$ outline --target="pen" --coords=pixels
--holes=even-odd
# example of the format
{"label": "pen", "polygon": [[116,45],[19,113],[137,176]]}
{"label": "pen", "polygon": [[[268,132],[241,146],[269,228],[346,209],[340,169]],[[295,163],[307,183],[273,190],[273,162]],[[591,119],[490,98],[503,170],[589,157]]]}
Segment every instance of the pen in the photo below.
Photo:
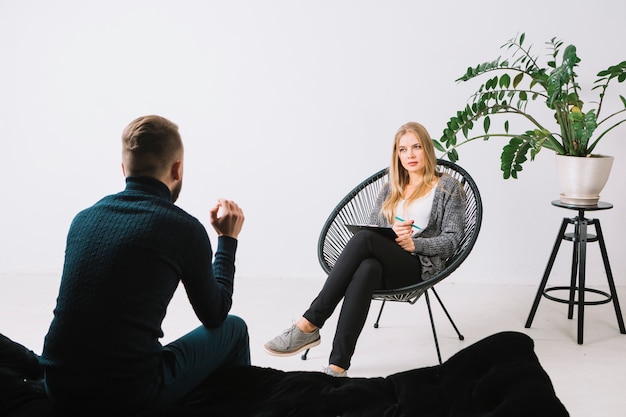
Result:
{"label": "pen", "polygon": [[[412,228],[413,227],[419,230],[422,230],[421,227],[418,226],[414,224],[412,224]],[[405,221],[401,218],[397,216],[395,216],[395,220],[396,219],[399,221],[403,222]]]}
{"label": "pen", "polygon": [[[414,224],[410,225],[414,227],[418,230],[422,230],[422,228]],[[405,220],[401,218],[399,218],[401,217],[396,216],[396,220],[403,222]]]}

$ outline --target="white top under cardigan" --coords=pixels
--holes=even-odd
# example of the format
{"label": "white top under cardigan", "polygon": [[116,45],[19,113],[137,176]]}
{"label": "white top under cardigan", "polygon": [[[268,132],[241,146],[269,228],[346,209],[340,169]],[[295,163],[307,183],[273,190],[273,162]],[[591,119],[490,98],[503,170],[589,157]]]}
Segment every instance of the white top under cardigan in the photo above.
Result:
{"label": "white top under cardigan", "polygon": [[[439,178],[438,185],[435,189],[430,217],[427,225],[419,236],[414,236],[415,252],[419,258],[422,265],[422,279],[427,279],[443,269],[448,258],[453,255],[459,245],[464,233],[465,223],[465,194],[459,182],[451,176],[444,174]],[[390,189],[388,183],[382,187],[370,216],[369,223],[387,227],[391,226],[381,213],[382,204],[389,195]]]}
{"label": "white top under cardigan", "polygon": [[408,205],[406,200],[401,200],[398,204],[395,211],[395,216],[396,216],[404,220],[414,220],[413,224],[418,227],[413,229],[413,235],[414,237],[420,234],[424,228],[428,225],[432,209],[432,206],[436,185],[425,195],[420,197]]}

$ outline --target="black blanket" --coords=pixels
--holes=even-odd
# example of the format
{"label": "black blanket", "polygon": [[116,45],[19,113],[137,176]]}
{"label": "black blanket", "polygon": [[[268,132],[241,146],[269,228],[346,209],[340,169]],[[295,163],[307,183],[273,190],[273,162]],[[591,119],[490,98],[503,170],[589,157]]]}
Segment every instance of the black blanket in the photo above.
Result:
{"label": "black blanket", "polygon": [[[532,339],[522,333],[504,332],[488,337],[457,353],[442,365],[411,370],[379,378],[335,378],[319,372],[285,372],[269,368],[253,367],[231,368],[216,372],[184,400],[176,410],[162,413],[157,417],[184,416],[294,416],[315,417],[319,416],[452,417],[564,417],[570,415],[556,396],[549,377],[541,366],[534,352]],[[0,335],[0,416],[14,417],[19,416],[47,417],[56,416],[42,389],[41,374],[37,356],[24,347]]]}

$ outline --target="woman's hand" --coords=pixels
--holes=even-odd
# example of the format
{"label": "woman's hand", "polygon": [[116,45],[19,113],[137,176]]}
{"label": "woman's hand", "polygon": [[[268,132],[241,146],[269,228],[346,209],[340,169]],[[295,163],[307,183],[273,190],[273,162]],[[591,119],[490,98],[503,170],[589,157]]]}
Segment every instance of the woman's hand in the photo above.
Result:
{"label": "woman's hand", "polygon": [[392,225],[392,228],[398,237],[395,240],[398,245],[403,249],[411,253],[415,251],[415,245],[412,236],[413,231],[412,229],[413,221],[407,220],[408,221],[396,222]]}

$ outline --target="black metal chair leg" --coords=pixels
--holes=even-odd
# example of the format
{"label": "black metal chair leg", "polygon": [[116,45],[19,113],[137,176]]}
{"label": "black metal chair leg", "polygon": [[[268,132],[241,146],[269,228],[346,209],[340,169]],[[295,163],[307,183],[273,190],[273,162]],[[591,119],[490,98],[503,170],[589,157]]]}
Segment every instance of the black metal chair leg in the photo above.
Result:
{"label": "black metal chair leg", "polygon": [[306,350],[301,356],[301,360],[306,360],[310,349],[306,349]]}
{"label": "black metal chair leg", "polygon": [[383,300],[375,323],[374,326],[374,328],[378,328],[379,326],[379,321],[382,314],[383,309],[385,305],[385,301],[387,300]]}
{"label": "black metal chair leg", "polygon": [[428,309],[434,340],[436,348],[436,351],[438,359],[440,365],[442,364],[442,360],[436,330],[432,312],[428,291],[424,293]]}
{"label": "black metal chair leg", "polygon": [[456,325],[451,316],[444,305],[441,299],[436,291],[434,287],[431,288],[431,289],[438,301],[442,309],[446,315],[449,321],[456,332],[459,339],[460,341],[464,340],[464,337],[460,332]]}

